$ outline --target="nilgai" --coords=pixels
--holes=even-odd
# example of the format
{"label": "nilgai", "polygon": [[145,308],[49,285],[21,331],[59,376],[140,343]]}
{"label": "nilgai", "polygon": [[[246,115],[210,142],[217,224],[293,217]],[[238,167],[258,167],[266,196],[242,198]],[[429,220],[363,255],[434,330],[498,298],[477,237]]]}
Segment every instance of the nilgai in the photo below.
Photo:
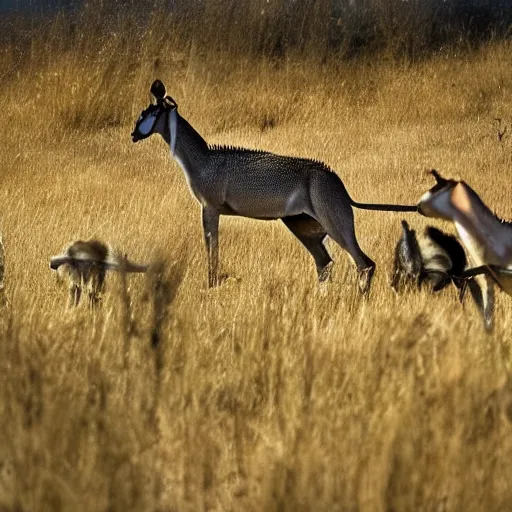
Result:
{"label": "nilgai", "polygon": [[355,263],[359,274],[358,285],[363,294],[369,290],[376,264],[362,251],[356,239],[352,206],[372,210],[395,211],[416,211],[416,206],[410,206],[356,203],[350,197],[340,178],[324,164],[318,161],[277,155],[268,152],[221,146],[210,146],[188,122],[178,113],[177,103],[167,94],[163,83],[156,79],[150,90],[156,101],[141,112],[131,136],[134,143],[156,133],[160,134],[169,146],[172,155],[183,170],[191,192],[201,205],[204,236],[208,258],[208,283],[210,287],[218,284],[218,228],[220,215],[234,215],[267,220],[281,219],[285,225],[310,253],[314,258],[319,279],[324,281],[328,276],[332,261],[324,245],[327,234],[347,251]]}
{"label": "nilgai", "polygon": [[120,257],[114,250],[102,242],[95,240],[88,241],[77,241],[69,245],[62,254],[52,257],[50,261],[50,268],[57,271],[60,280],[67,280],[69,287],[71,305],[79,305],[83,289],[88,291],[90,306],[98,303],[104,288],[105,277],[108,270],[120,270],[126,272],[144,272],[148,269],[147,265],[135,264],[124,257]]}
{"label": "nilgai", "polygon": [[459,278],[464,271],[467,262],[465,253],[463,248],[456,238],[428,225],[422,236],[417,237],[415,230],[410,229],[407,222],[402,220],[402,235],[396,246],[392,281],[391,286],[396,290],[403,284],[408,282],[419,287],[425,283],[434,291],[442,290],[452,281],[458,288],[460,284]]}
{"label": "nilgai", "polygon": [[494,299],[494,283],[509,295],[512,295],[512,223],[504,221],[496,216],[483,202],[474,190],[463,181],[448,180],[441,177],[434,169],[432,172],[437,184],[422,196],[418,205],[418,211],[423,215],[448,220],[454,222],[457,232],[475,267],[465,271],[461,277],[468,278],[467,285],[483,317],[485,327],[490,330],[493,325]]}

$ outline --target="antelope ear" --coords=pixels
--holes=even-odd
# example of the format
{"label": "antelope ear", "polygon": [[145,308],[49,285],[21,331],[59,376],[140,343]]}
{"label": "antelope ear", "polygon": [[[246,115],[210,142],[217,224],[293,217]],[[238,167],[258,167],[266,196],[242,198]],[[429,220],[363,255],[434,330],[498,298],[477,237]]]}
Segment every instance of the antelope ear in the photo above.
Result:
{"label": "antelope ear", "polygon": [[435,169],[432,169],[430,172],[435,179],[437,184],[443,184],[447,183],[448,180],[444,179]]}
{"label": "antelope ear", "polygon": [[175,100],[171,97],[170,96],[166,96],[163,101],[165,105],[169,108],[177,108],[177,104]]}
{"label": "antelope ear", "polygon": [[165,97],[166,93],[166,89],[165,86],[162,81],[161,81],[157,79],[153,83],[150,90],[151,94],[155,97],[156,100],[161,100]]}

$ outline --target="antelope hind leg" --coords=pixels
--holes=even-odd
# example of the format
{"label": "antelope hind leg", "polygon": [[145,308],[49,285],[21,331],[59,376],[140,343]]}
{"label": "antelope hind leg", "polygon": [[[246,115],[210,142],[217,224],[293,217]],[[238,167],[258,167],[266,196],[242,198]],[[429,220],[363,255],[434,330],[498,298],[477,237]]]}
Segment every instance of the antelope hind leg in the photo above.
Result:
{"label": "antelope hind leg", "polygon": [[354,215],[348,194],[341,180],[333,173],[317,174],[310,179],[310,196],[312,215],[321,225],[329,236],[341,247],[347,251],[357,267],[358,275],[358,285],[361,293],[365,294],[369,292],[375,268],[375,263],[361,250],[355,234]]}
{"label": "antelope hind leg", "polygon": [[329,277],[332,266],[332,261],[323,243],[327,234],[320,224],[314,219],[306,214],[289,217],[281,219],[285,225],[309,252],[314,259],[316,266],[318,278],[320,282],[326,281]]}

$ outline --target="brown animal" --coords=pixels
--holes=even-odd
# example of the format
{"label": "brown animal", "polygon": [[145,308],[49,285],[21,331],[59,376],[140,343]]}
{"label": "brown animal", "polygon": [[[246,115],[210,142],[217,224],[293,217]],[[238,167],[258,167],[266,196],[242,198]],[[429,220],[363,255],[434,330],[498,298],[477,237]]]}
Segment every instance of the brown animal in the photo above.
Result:
{"label": "brown animal", "polygon": [[87,289],[90,305],[95,305],[99,302],[104,289],[104,284],[107,270],[119,270],[127,272],[146,272],[149,266],[136,264],[123,257],[119,257],[110,247],[98,240],[83,241],[79,240],[66,247],[65,252],[50,259],[50,268],[57,271],[59,280],[68,281],[70,296],[70,305],[79,305],[83,291]]}

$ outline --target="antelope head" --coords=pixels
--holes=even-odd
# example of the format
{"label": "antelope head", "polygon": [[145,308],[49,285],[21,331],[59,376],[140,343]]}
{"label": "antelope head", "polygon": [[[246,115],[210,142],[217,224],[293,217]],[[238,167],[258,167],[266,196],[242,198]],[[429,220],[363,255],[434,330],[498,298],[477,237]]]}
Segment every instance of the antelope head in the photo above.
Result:
{"label": "antelope head", "polygon": [[148,137],[154,133],[159,133],[167,139],[170,138],[169,129],[169,122],[168,115],[172,112],[177,110],[177,104],[173,98],[167,95],[165,86],[161,80],[155,80],[150,89],[150,93],[154,99],[145,110],[142,111],[135,124],[135,127],[131,135],[133,143]]}
{"label": "antelope head", "polygon": [[436,184],[420,198],[418,205],[418,212],[422,215],[429,217],[439,218],[447,220],[453,220],[456,207],[453,203],[453,197],[455,189],[462,183],[452,180],[448,180],[442,177],[435,169],[429,171],[436,180]]}

